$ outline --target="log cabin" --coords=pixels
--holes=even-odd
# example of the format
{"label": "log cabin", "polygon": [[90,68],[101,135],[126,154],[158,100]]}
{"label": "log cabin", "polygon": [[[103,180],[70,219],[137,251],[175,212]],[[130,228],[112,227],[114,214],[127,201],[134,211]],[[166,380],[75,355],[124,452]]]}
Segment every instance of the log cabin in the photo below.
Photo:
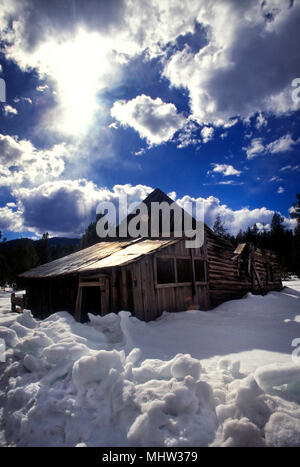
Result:
{"label": "log cabin", "polygon": [[[156,237],[116,238],[101,241],[94,245],[64,257],[32,269],[20,275],[26,290],[26,305],[33,313],[35,317],[42,319],[57,311],[65,310],[74,315],[75,319],[82,322],[88,321],[88,313],[103,315],[122,310],[130,311],[133,316],[145,321],[153,320],[160,316],[164,311],[173,312],[196,309],[208,310],[225,301],[243,297],[247,293],[264,294],[272,290],[281,290],[282,286],[279,265],[275,252],[257,249],[251,244],[240,244],[235,249],[230,241],[215,234],[209,227],[204,224],[204,242],[200,248],[187,248],[185,236],[164,238],[161,234]],[[155,189],[144,202],[148,207],[153,201],[173,203],[171,199],[159,189]]]}

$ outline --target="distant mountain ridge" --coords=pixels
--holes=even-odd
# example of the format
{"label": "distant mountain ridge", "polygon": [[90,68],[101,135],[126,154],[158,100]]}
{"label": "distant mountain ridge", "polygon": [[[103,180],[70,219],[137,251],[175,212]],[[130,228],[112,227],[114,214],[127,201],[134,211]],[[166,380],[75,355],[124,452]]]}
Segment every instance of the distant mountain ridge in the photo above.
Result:
{"label": "distant mountain ridge", "polygon": [[[80,238],[55,237],[51,237],[53,238],[49,238],[48,242],[50,247],[63,246],[67,246],[72,245],[76,247],[80,246]],[[25,238],[16,239],[5,241],[7,242],[2,242],[1,245],[7,247],[7,248],[14,247],[18,246],[18,244],[23,243],[30,243],[34,244],[39,240],[34,240],[25,237]]]}

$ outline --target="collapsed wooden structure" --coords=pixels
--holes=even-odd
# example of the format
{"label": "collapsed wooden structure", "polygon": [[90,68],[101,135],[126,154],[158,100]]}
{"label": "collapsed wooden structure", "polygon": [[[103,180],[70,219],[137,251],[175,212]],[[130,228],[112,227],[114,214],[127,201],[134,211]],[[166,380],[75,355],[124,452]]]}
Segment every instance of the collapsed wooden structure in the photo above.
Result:
{"label": "collapsed wooden structure", "polygon": [[[187,248],[185,237],[155,238],[118,238],[100,242],[88,248],[30,270],[22,274],[26,291],[27,306],[37,318],[44,318],[57,311],[66,310],[73,314],[77,320],[86,321],[88,312],[103,315],[107,313],[127,310],[140,319],[147,321],[157,318],[165,310],[171,312],[195,309],[207,310],[227,300],[240,298],[248,292],[263,294],[271,290],[281,290],[282,286],[279,267],[276,256],[272,251],[260,251],[250,244],[240,244],[235,250],[229,241],[217,235],[204,224],[204,244],[198,248]],[[146,204],[154,200],[174,203],[164,193],[157,189],[145,199]]]}

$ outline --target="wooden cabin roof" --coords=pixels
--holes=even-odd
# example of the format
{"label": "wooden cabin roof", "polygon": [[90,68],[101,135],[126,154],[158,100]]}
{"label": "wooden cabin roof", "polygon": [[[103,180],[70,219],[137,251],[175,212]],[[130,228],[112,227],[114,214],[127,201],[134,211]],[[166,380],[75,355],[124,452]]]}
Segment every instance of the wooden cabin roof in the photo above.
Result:
{"label": "wooden cabin roof", "polygon": [[135,238],[135,239],[100,242],[92,246],[66,256],[34,268],[20,275],[23,278],[47,278],[77,273],[82,273],[95,272],[101,269],[123,265],[139,260],[143,256],[182,240],[182,238],[168,239]]}

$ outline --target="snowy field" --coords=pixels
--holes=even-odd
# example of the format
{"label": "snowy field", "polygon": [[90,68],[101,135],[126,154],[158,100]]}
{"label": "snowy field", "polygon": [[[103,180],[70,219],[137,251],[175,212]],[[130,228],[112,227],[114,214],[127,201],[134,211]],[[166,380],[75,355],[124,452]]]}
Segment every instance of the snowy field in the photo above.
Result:
{"label": "snowy field", "polygon": [[6,362],[0,363],[0,445],[19,446],[266,446],[300,446],[300,281],[289,281],[282,292],[271,292],[265,297],[248,294],[246,298],[225,303],[210,312],[194,311],[173,314],[165,313],[156,322],[144,323],[134,318],[127,312],[99,317],[91,316],[90,324],[79,324],[66,312],[57,313],[43,321],[34,320],[29,310],[19,315],[10,313],[10,294],[4,292],[0,293],[0,336],[6,343]]}

